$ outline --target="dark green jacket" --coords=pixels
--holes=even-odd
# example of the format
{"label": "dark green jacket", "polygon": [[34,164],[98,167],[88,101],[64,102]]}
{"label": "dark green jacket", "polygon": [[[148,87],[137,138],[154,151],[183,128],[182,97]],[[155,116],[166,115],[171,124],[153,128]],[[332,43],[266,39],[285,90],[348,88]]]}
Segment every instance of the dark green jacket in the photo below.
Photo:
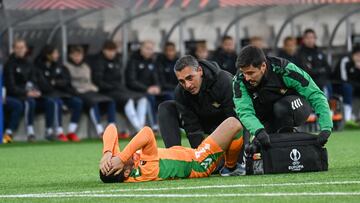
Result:
{"label": "dark green jacket", "polygon": [[329,106],[326,98],[323,93],[308,74],[294,64],[284,59],[275,57],[267,57],[267,65],[268,69],[258,87],[254,88],[247,82],[242,74],[238,73],[233,80],[233,90],[234,96],[233,98],[237,115],[242,123],[250,132],[253,136],[260,129],[264,128],[263,123],[266,118],[269,110],[272,110],[273,104],[282,97],[289,95],[300,95],[308,101],[315,111],[319,118],[319,122],[321,130],[331,130],[333,126]]}

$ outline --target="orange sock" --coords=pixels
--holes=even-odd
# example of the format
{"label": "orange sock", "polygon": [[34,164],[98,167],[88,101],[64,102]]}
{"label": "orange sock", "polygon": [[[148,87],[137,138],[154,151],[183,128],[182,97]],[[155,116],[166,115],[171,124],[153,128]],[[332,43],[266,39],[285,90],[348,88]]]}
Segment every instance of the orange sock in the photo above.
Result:
{"label": "orange sock", "polygon": [[231,168],[235,167],[238,159],[239,154],[243,145],[243,137],[241,137],[237,139],[232,141],[228,149],[225,153],[225,165],[227,168]]}
{"label": "orange sock", "polygon": [[118,140],[118,135],[116,126],[113,124],[111,124],[107,126],[103,134],[103,153],[105,153],[107,151],[111,151],[113,155],[114,155],[120,152],[120,150]]}

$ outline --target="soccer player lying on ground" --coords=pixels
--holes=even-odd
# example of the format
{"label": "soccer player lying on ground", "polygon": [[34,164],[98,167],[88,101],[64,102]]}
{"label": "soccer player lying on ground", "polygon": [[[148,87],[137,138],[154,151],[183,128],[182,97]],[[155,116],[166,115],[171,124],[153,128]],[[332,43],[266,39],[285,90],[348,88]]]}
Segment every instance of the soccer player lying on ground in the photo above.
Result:
{"label": "soccer player lying on ground", "polygon": [[[230,117],[222,122],[211,135],[210,135],[195,149],[178,146],[171,147],[166,149],[157,147],[155,136],[152,130],[148,127],[143,128],[129,143],[122,152],[120,151],[118,141],[116,125],[110,124],[106,129],[103,136],[103,156],[100,162],[100,178],[104,183],[127,182],[137,182],[184,178],[196,178],[207,177],[211,175],[218,165],[224,154],[225,156],[225,165],[236,165],[239,152],[243,143],[243,137],[233,140],[236,135],[242,130],[242,126],[236,118]],[[236,147],[232,143],[237,143]]]}

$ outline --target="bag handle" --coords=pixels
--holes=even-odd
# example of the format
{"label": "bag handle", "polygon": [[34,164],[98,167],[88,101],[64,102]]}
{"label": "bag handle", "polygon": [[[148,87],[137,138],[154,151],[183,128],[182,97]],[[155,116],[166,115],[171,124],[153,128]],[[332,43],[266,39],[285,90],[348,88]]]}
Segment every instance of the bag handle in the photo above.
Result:
{"label": "bag handle", "polygon": [[298,129],[294,128],[296,127],[284,126],[286,127],[282,127],[277,130],[277,133],[292,132],[299,132]]}

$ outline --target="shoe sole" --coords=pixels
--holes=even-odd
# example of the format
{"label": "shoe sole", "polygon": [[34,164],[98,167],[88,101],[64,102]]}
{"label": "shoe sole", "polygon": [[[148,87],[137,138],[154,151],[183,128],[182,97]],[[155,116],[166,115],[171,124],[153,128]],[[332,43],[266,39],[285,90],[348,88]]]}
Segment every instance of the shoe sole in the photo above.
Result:
{"label": "shoe sole", "polygon": [[219,174],[223,177],[236,176],[242,176],[246,175],[246,171],[240,170],[241,169],[236,169],[230,173],[225,174],[221,174],[221,173]]}

